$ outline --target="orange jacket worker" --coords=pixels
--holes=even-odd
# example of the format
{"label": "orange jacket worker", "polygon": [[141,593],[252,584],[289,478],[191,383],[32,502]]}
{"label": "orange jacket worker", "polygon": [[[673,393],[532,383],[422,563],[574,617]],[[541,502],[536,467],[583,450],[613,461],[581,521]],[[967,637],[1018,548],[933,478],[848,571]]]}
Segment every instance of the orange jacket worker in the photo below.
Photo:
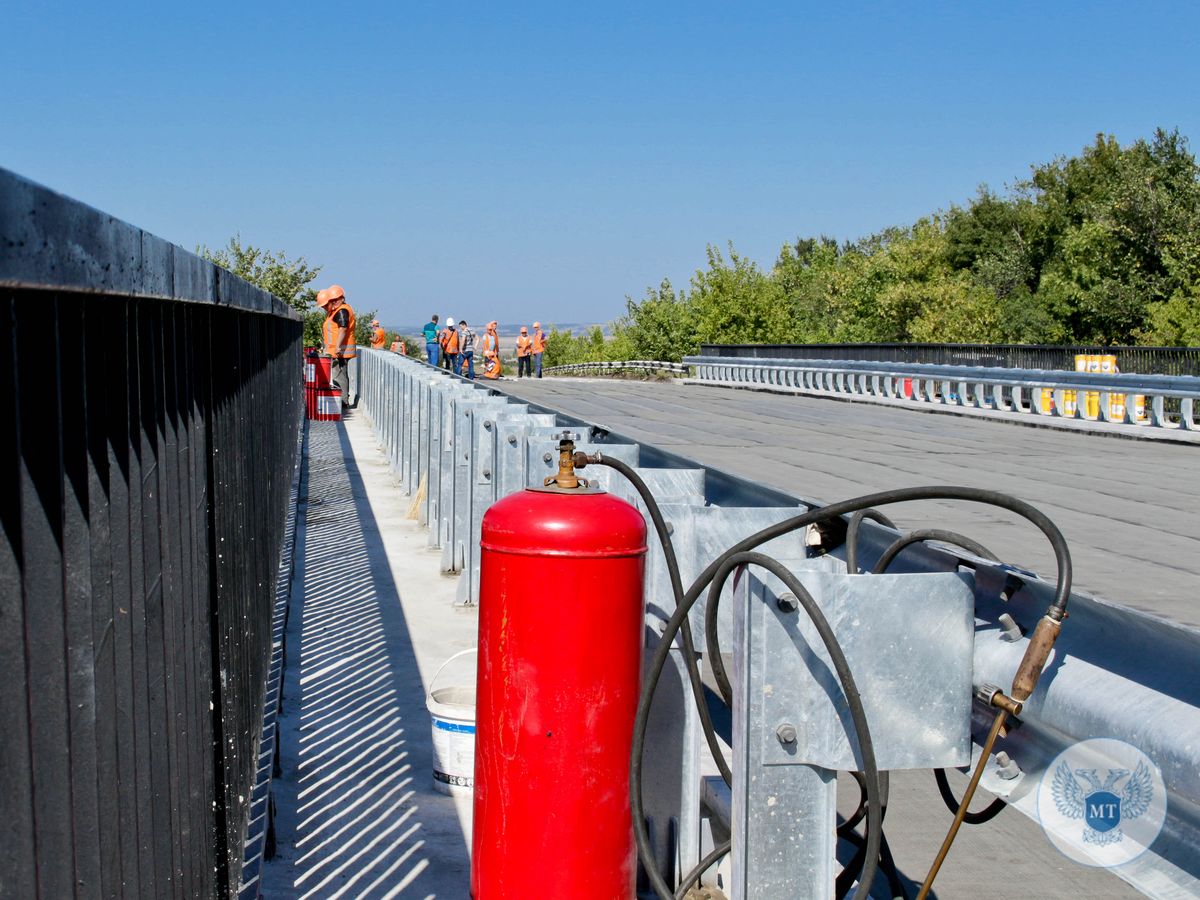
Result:
{"label": "orange jacket worker", "polygon": [[386,342],[386,335],[380,324],[379,320],[376,319],[371,322],[372,328],[371,348],[376,349],[383,349]]}
{"label": "orange jacket worker", "polygon": [[352,307],[346,302],[344,289],[336,284],[317,293],[317,303],[326,313],[323,329],[324,354],[332,358],[331,373],[334,384],[341,389],[343,408],[350,406],[349,360],[356,357],[356,341],[355,337],[356,319]]}
{"label": "orange jacket worker", "polygon": [[542,360],[546,345],[546,335],[541,331],[541,322],[533,322],[534,332],[532,336],[532,356],[534,372],[537,378],[542,378]]}
{"label": "orange jacket worker", "polygon": [[533,340],[529,337],[527,328],[522,326],[516,342],[516,352],[518,363],[518,377],[532,376],[532,350]]}
{"label": "orange jacket worker", "polygon": [[[441,357],[440,364],[442,369],[452,369],[452,365],[451,352],[448,348],[448,343],[452,335],[457,335],[454,318],[449,316],[446,320],[446,327],[441,330],[438,339],[441,350]],[[453,352],[457,353],[457,349]]]}
{"label": "orange jacket worker", "polygon": [[496,331],[497,321],[488,322],[485,333],[481,340],[480,346],[483,358],[483,373],[486,378],[497,379],[501,377],[501,364],[500,360],[498,336]]}

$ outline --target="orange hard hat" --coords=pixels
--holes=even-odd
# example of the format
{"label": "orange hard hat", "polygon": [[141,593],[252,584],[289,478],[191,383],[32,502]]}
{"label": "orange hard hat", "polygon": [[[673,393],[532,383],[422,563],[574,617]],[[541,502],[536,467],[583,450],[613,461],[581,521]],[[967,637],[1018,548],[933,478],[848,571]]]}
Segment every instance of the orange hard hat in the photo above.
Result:
{"label": "orange hard hat", "polygon": [[345,295],[344,289],[339,285],[334,284],[327,289],[329,294],[330,300],[344,299]]}
{"label": "orange hard hat", "polygon": [[523,325],[520,330],[521,335],[522,334],[527,334],[527,328]]}
{"label": "orange hard hat", "polygon": [[322,289],[316,293],[316,303],[318,307],[323,308],[327,306],[330,301],[330,291],[327,289]]}
{"label": "orange hard hat", "polygon": [[380,325],[380,321],[378,319],[375,319],[370,323],[374,326],[378,326]]}
{"label": "orange hard hat", "polygon": [[536,329],[541,328],[541,323],[539,322],[534,322],[532,326]]}
{"label": "orange hard hat", "polygon": [[495,329],[498,325],[497,321],[493,320],[493,321],[489,322],[487,326],[488,329]]}

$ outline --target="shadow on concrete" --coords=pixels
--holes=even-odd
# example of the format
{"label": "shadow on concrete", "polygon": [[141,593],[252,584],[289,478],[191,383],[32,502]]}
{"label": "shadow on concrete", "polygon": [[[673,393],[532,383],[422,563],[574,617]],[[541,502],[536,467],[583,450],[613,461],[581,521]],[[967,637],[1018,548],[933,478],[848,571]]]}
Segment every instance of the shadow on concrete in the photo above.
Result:
{"label": "shadow on concrete", "polygon": [[343,424],[311,422],[301,490],[304,515],[296,549],[303,574],[303,596],[295,598],[288,628],[288,656],[281,727],[282,777],[276,781],[278,854],[263,870],[264,898],[416,897],[467,897],[469,879],[468,847],[451,799],[432,792],[430,720],[424,704],[425,692],[398,592]]}

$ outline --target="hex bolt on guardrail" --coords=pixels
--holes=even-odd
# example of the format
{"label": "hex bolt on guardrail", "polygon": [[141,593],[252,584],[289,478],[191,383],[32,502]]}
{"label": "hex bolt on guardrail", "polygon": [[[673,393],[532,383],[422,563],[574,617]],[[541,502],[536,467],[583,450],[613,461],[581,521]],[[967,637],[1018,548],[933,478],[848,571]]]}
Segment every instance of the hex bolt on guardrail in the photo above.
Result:
{"label": "hex bolt on guardrail", "polygon": [[791,613],[797,612],[799,608],[799,602],[795,595],[791,593],[784,593],[779,596],[776,601],[777,608],[782,612]]}
{"label": "hex bolt on guardrail", "polygon": [[797,743],[798,735],[796,727],[790,723],[783,723],[778,726],[776,733],[778,739],[782,745],[787,746]]}

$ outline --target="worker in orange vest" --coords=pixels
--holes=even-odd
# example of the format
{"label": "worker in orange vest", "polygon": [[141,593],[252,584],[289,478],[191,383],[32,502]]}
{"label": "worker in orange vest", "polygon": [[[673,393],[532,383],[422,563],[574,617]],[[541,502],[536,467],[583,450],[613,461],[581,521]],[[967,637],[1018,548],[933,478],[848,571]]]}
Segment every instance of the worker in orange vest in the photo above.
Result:
{"label": "worker in orange vest", "polygon": [[525,326],[522,326],[516,342],[516,352],[518,364],[518,377],[532,376],[532,341]]}
{"label": "worker in orange vest", "polygon": [[501,360],[500,362],[498,336],[496,331],[497,321],[488,322],[485,333],[482,337],[480,347],[483,358],[483,375],[490,379],[497,379],[501,377]]}
{"label": "worker in orange vest", "polygon": [[331,370],[332,381],[342,391],[342,408],[350,408],[349,360],[356,357],[356,341],[355,337],[356,319],[352,307],[346,302],[344,289],[336,284],[317,293],[317,305],[325,311],[326,318],[323,324],[323,353],[332,359]]}
{"label": "worker in orange vest", "polygon": [[447,326],[444,332],[442,343],[443,358],[446,362],[446,367],[457,374],[460,366],[460,342],[458,330],[455,326],[455,320],[450,316],[447,320]]}
{"label": "worker in orange vest", "polygon": [[372,328],[371,347],[374,349],[383,349],[386,342],[386,336],[385,332],[382,328],[378,319],[374,319],[371,324]]}
{"label": "worker in orange vest", "polygon": [[534,333],[532,339],[532,349],[533,367],[537,378],[542,378],[542,361],[546,343],[546,335],[542,332],[540,322],[533,322]]}
{"label": "worker in orange vest", "polygon": [[439,331],[438,336],[440,366],[444,370],[450,368],[449,361],[446,351],[446,344],[449,334],[454,329],[455,323],[453,317],[448,317],[446,321],[446,326]]}

